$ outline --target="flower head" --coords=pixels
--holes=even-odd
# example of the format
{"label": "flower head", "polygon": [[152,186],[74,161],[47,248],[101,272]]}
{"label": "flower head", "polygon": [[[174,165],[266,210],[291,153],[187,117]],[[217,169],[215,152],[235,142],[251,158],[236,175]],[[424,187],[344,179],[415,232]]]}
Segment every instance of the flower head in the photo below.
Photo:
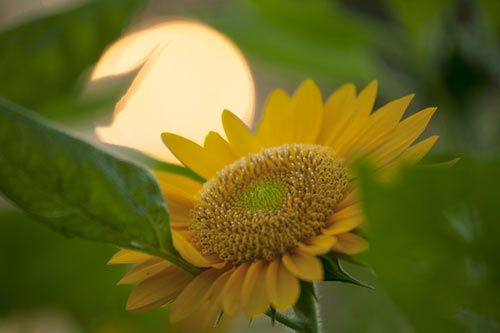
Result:
{"label": "flower head", "polygon": [[266,312],[270,307],[285,310],[294,305],[300,294],[300,281],[322,281],[323,267],[320,257],[332,251],[349,255],[367,250],[367,242],[353,231],[361,227],[363,222],[352,164],[354,160],[361,157],[370,160],[381,174],[387,174],[403,163],[416,164],[433,146],[438,137],[430,137],[412,146],[413,142],[420,136],[436,108],[425,109],[401,121],[412,95],[391,102],[372,113],[377,87],[376,81],[370,84],[357,95],[353,84],[346,84],[333,93],[324,104],[318,87],[310,80],[305,80],[292,97],[282,90],[273,91],[267,102],[262,119],[254,134],[230,111],[223,111],[222,119],[227,141],[214,131],[207,134],[203,147],[175,134],[163,133],[162,139],[171,152],[186,166],[205,179],[204,184],[183,176],[160,172],[156,173],[170,211],[174,245],[184,259],[203,270],[201,274],[194,276],[164,260],[143,254],[122,250],[110,262],[139,264],[122,279],[121,283],[139,283],[131,295],[127,308],[134,311],[141,311],[160,306],[172,300],[171,320],[184,319],[202,306],[205,310],[207,323],[213,323],[221,312],[231,316],[243,310],[249,318]]}

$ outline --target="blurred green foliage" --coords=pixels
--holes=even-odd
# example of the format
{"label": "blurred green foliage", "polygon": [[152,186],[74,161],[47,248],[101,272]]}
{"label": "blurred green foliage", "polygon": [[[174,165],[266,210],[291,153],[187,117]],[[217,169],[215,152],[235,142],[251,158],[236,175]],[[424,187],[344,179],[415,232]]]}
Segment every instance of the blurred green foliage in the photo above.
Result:
{"label": "blurred green foliage", "polygon": [[232,5],[222,8],[222,12],[210,15],[203,11],[199,15],[220,30],[228,34],[247,55],[272,66],[274,71],[278,69],[295,72],[300,79],[305,75],[311,75],[337,83],[352,80],[359,81],[375,76],[376,64],[370,50],[371,46],[383,36],[378,32],[378,26],[353,19],[332,2],[324,1],[299,1],[295,0],[261,1],[235,1]]}
{"label": "blurred green foliage", "polygon": [[[80,82],[81,74],[97,61],[106,47],[120,36],[123,30],[128,24],[135,12],[144,5],[144,0],[95,0],[83,4],[74,9],[62,13],[39,18],[35,20],[0,33],[0,95],[4,97],[31,109],[55,116],[67,115],[77,110],[68,109],[60,110],[57,114],[51,105],[62,99],[75,99],[79,96],[81,86]],[[86,107],[83,111],[89,111]]]}
{"label": "blurred green foliage", "polygon": [[128,268],[123,266],[107,266],[106,263],[116,251],[114,247],[77,239],[67,239],[18,211],[0,212],[0,260],[2,285],[0,289],[0,324],[7,314],[17,314],[28,321],[29,312],[41,309],[61,311],[75,321],[80,328],[87,332],[138,332],[168,330],[168,314],[160,310],[154,312],[130,315],[123,307],[131,290],[130,286],[116,286],[117,281],[121,279]]}
{"label": "blurred green foliage", "polygon": [[500,233],[498,202],[500,195],[499,161],[476,161],[465,159],[452,168],[419,168],[407,170],[390,184],[377,182],[367,170],[361,171],[361,185],[371,249],[363,255],[373,267],[383,287],[407,316],[412,325],[421,332],[500,332],[500,308],[498,304],[500,297],[500,267],[498,263],[500,244],[497,240]]}

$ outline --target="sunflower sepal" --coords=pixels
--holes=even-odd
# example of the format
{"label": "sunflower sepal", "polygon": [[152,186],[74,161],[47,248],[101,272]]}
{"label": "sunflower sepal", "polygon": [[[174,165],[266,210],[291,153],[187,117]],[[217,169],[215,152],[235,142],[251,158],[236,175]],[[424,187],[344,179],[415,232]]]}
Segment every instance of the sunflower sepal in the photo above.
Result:
{"label": "sunflower sepal", "polygon": [[269,311],[265,314],[271,318],[271,323],[274,328],[276,321],[275,315],[276,317],[276,310],[275,308],[271,306],[269,309]]}
{"label": "sunflower sepal", "polygon": [[345,271],[342,266],[339,258],[335,252],[329,252],[331,253],[321,256],[320,258],[324,268],[324,281],[336,281],[349,283],[360,286],[370,289],[375,289],[374,287],[366,283],[355,278]]}
{"label": "sunflower sepal", "polygon": [[266,313],[267,316],[271,318],[272,326],[275,326],[275,322],[279,322],[285,326],[294,330],[298,332],[311,332],[309,323],[302,318],[297,316],[293,316],[293,317],[279,311],[275,308],[271,306],[269,310]]}
{"label": "sunflower sepal", "polygon": [[224,315],[224,311],[221,311],[218,316],[215,322],[214,323],[213,328],[217,328],[217,327],[222,319],[223,315]]}
{"label": "sunflower sepal", "polygon": [[359,267],[365,268],[374,273],[372,266],[365,262],[355,258],[349,255],[341,253],[331,252],[330,255],[334,256],[339,259],[343,261]]}

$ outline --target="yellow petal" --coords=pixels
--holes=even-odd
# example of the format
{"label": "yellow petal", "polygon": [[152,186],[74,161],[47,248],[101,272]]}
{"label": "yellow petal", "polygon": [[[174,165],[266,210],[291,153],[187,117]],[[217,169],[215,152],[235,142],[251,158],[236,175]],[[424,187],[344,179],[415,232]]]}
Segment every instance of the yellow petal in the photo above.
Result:
{"label": "yellow petal", "polygon": [[427,166],[427,167],[438,168],[448,168],[453,166],[458,163],[461,159],[462,158],[455,158],[451,160],[445,162],[432,164]]}
{"label": "yellow petal", "polygon": [[269,298],[274,307],[280,310],[285,311],[296,303],[300,294],[300,285],[298,279],[292,274],[289,271],[284,265],[280,259],[276,259],[268,265],[266,275],[266,287]]}
{"label": "yellow petal", "polygon": [[196,201],[195,196],[202,189],[203,184],[183,176],[161,171],[155,171],[155,173],[163,192],[165,201],[166,201],[171,218],[171,225],[175,227],[175,224],[183,224],[188,221],[189,221],[190,211]]}
{"label": "yellow petal", "polygon": [[167,203],[172,201],[177,203],[180,205],[184,205],[190,208],[196,203],[195,196],[198,191],[202,188],[202,184],[183,176],[178,175],[160,171],[156,171],[155,174],[158,180],[164,196]]}
{"label": "yellow petal", "polygon": [[318,137],[321,126],[323,114],[323,105],[321,93],[319,88],[311,79],[307,79],[299,86],[292,99],[290,105],[290,118],[288,124],[293,130],[293,136],[290,142],[299,143],[315,143]]}
{"label": "yellow petal", "polygon": [[178,215],[176,211],[173,212],[171,207],[169,205],[170,217],[170,224],[171,228],[173,228],[177,230],[181,230],[182,229],[186,230],[190,227],[191,221],[189,215],[189,211],[184,215]]}
{"label": "yellow petal", "polygon": [[149,310],[160,306],[175,298],[180,292],[193,278],[191,274],[179,268],[172,271],[168,270],[166,272],[145,280],[138,284],[134,289],[129,297],[126,308],[129,311],[140,312]]}
{"label": "yellow petal", "polygon": [[398,159],[398,163],[400,163],[409,165],[416,164],[429,152],[438,140],[439,136],[432,136],[423,140],[412,146],[402,153]]}
{"label": "yellow petal", "polygon": [[341,210],[348,207],[349,206],[356,204],[359,202],[359,195],[358,190],[354,189],[353,189],[345,195],[343,199],[337,204],[335,209],[340,211]]}
{"label": "yellow petal", "polygon": [[389,180],[394,176],[401,167],[411,165],[417,164],[430,150],[435,144],[439,137],[437,136],[432,136],[412,146],[405,151],[393,162],[389,164],[385,167],[379,170],[379,176],[383,179]]}
{"label": "yellow petal", "polygon": [[224,110],[222,114],[222,121],[223,127],[230,144],[238,156],[239,157],[248,155],[248,153],[257,153],[261,151],[262,147],[257,138],[252,135],[246,125],[235,115],[228,110]]}
{"label": "yellow petal", "polygon": [[219,170],[230,164],[234,162],[238,157],[232,149],[228,142],[221,137],[218,133],[211,131],[207,134],[204,144],[204,149],[206,153],[216,159],[218,163],[217,168]]}
{"label": "yellow petal", "polygon": [[190,233],[183,231],[172,230],[172,235],[174,246],[183,258],[193,265],[199,267],[208,267],[213,266],[221,262],[218,258],[205,256],[201,254],[201,252],[196,249],[193,244],[190,240]]}
{"label": "yellow petal", "polygon": [[380,166],[384,166],[396,158],[421,135],[430,120],[436,109],[437,108],[427,108],[403,120],[389,136],[388,140],[371,154],[370,155],[375,163]]}
{"label": "yellow petal", "polygon": [[412,94],[390,102],[378,109],[374,114],[369,117],[366,128],[353,145],[346,154],[354,154],[361,155],[368,152],[376,147],[381,143],[382,138],[389,134],[397,126],[408,106],[415,94]]}
{"label": "yellow petal", "polygon": [[125,250],[127,249],[121,249],[121,250],[114,254],[107,264],[109,265],[118,264],[137,264],[153,258],[153,257],[147,254],[135,251]]}
{"label": "yellow petal", "polygon": [[252,263],[248,269],[242,289],[242,299],[246,316],[250,319],[257,315],[265,313],[269,307],[269,298],[264,287],[265,283],[266,270],[267,266],[263,260],[259,260],[259,261]]}
{"label": "yellow petal", "polygon": [[357,108],[356,117],[365,118],[369,116],[373,108],[375,101],[377,93],[378,87],[378,83],[375,79],[367,85],[360,93],[357,99]]}
{"label": "yellow petal", "polygon": [[183,196],[193,197],[200,191],[204,184],[184,176],[167,172],[161,171],[153,171],[159,183],[162,188],[173,189],[182,193]]}
{"label": "yellow petal", "polygon": [[[222,300],[224,295],[222,291],[228,280],[231,275],[232,271],[226,271],[218,277],[216,281],[212,285],[208,293],[209,294],[204,306],[198,310],[204,311],[201,314],[200,324],[202,327],[212,328],[216,320],[223,309],[222,304]],[[228,317],[227,313],[225,317]]]}
{"label": "yellow petal", "polygon": [[334,222],[344,219],[359,216],[360,214],[360,209],[359,205],[352,205],[348,207],[345,207],[347,208],[337,210],[329,219],[328,217],[326,224],[329,225]]}
{"label": "yellow petal", "polygon": [[173,322],[181,320],[187,317],[192,313],[208,298],[210,289],[215,280],[224,272],[216,269],[208,269],[197,276],[184,288],[171,307],[170,318]]}
{"label": "yellow petal", "polygon": [[338,137],[333,140],[330,144],[339,156],[344,156],[352,146],[353,142],[357,139],[364,130],[365,127],[368,122],[370,113],[371,112],[375,101],[377,90],[377,81],[372,81],[369,85],[362,90],[354,103],[355,105],[352,115],[349,119],[348,122],[341,132]]}
{"label": "yellow petal", "polygon": [[227,327],[224,322],[227,322],[229,317],[223,315],[218,324],[216,328],[215,325],[221,313],[222,309],[219,303],[219,307],[215,307],[210,300],[205,300],[203,304],[200,305],[196,311],[192,313],[189,317],[179,322],[176,326],[176,330],[173,332],[201,332],[206,333],[225,332],[224,328]]}
{"label": "yellow petal", "polygon": [[217,166],[218,164],[216,159],[205,152],[203,148],[194,142],[180,136],[170,133],[162,133],[161,137],[164,143],[176,157],[180,161],[196,173],[206,179],[210,179],[218,171]]}
{"label": "yellow petal", "polygon": [[358,205],[353,205],[336,212],[326,220],[326,227],[322,229],[322,232],[327,235],[336,235],[345,233],[350,231],[358,227],[362,224],[362,215],[360,211]]}
{"label": "yellow petal", "polygon": [[286,253],[283,257],[283,262],[286,268],[294,275],[302,280],[307,281],[319,281],[323,280],[323,267],[321,261],[317,257],[302,252],[299,250],[293,253]]}
{"label": "yellow petal", "polygon": [[283,120],[289,117],[291,98],[286,92],[280,89],[276,89],[271,93],[265,106],[262,119],[257,128],[256,136],[261,143],[266,147],[273,147],[280,146],[288,142],[289,144],[288,138],[285,134],[288,130],[288,122]]}
{"label": "yellow petal", "polygon": [[174,191],[166,191],[162,190],[164,195],[164,199],[167,205],[170,214],[178,216],[184,218],[189,218],[190,210],[195,206],[196,200],[194,197],[192,198],[183,197]]}
{"label": "yellow petal", "polygon": [[248,263],[243,263],[234,270],[229,279],[223,291],[224,296],[222,301],[224,312],[231,316],[236,315],[243,306],[242,291],[243,285],[248,267]]}
{"label": "yellow petal", "polygon": [[152,258],[147,261],[140,264],[135,267],[122,278],[117,284],[119,285],[136,283],[140,282],[157,274],[163,271],[168,268],[173,266],[173,264],[165,260],[158,258]]}
{"label": "yellow petal", "polygon": [[330,96],[325,104],[324,110],[324,114],[320,133],[318,137],[317,142],[325,145],[331,142],[340,132],[347,122],[351,115],[352,108],[356,97],[356,89],[354,85],[349,83],[342,86],[338,89]]}
{"label": "yellow petal", "polygon": [[227,283],[229,279],[234,271],[234,268],[231,269],[223,272],[212,285],[209,291],[209,295],[208,299],[209,299],[211,303],[218,304],[220,305],[222,310],[222,300],[224,296],[223,290],[224,290]]}
{"label": "yellow petal", "polygon": [[298,245],[300,252],[305,253],[312,256],[321,255],[329,252],[336,241],[336,238],[325,235],[319,235],[310,238],[303,242],[299,242]]}
{"label": "yellow petal", "polygon": [[350,231],[358,227],[359,227],[362,222],[361,218],[357,217],[353,217],[351,218],[343,219],[335,222],[330,225],[327,227],[322,229],[322,232],[326,235],[332,236],[345,233]]}
{"label": "yellow petal", "polygon": [[[171,216],[171,220],[180,223],[184,222],[190,218],[190,211],[193,207],[193,205],[188,205],[182,201],[176,200],[176,197],[163,196],[167,205],[168,209]],[[174,226],[174,224],[171,225]]]}
{"label": "yellow petal", "polygon": [[345,233],[336,236],[337,240],[333,247],[333,250],[339,252],[347,254],[355,254],[364,251],[368,249],[368,244],[366,240],[357,235],[350,233]]}

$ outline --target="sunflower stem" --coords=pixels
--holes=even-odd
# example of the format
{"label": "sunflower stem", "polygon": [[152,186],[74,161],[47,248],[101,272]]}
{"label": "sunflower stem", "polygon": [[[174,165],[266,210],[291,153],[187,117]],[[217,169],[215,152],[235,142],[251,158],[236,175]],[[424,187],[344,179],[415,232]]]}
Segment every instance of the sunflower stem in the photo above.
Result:
{"label": "sunflower stem", "polygon": [[301,281],[301,293],[299,299],[295,305],[294,308],[295,313],[306,321],[307,325],[305,332],[317,333],[320,332],[320,327],[319,306],[317,297],[315,285],[313,283]]}
{"label": "sunflower stem", "polygon": [[313,292],[309,294],[308,298],[310,302],[310,312],[308,316],[309,321],[311,328],[311,332],[315,333],[319,333],[321,329],[321,324],[320,311],[319,304],[316,294],[317,296],[317,288],[315,284],[313,282],[312,287]]}

